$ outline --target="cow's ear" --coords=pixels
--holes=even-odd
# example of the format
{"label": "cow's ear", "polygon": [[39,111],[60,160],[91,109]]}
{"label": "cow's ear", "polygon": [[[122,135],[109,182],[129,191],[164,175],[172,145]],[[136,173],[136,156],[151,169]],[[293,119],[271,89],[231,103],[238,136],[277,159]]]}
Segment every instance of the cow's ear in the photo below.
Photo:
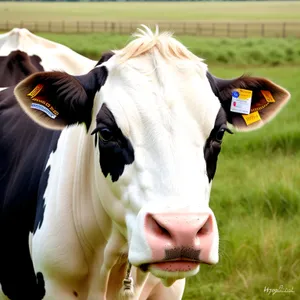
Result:
{"label": "cow's ear", "polygon": [[105,82],[107,75],[107,69],[104,67],[98,67],[89,72],[88,74],[80,76],[74,76],[61,72],[46,72],[36,73],[28,77],[17,85],[14,91],[15,95],[21,106],[31,118],[42,126],[53,129],[62,129],[66,126],[78,123],[85,123],[88,130],[91,123],[94,98],[96,93]]}
{"label": "cow's ear", "polygon": [[[247,131],[259,128],[274,117],[288,101],[290,97],[290,93],[283,88],[267,79],[263,78],[244,76],[234,79],[226,80],[215,77],[209,73],[206,74],[214,93],[219,99],[223,108],[225,109],[227,116],[227,120],[238,130],[243,131]],[[251,98],[250,102],[246,103],[249,97]],[[248,110],[247,112],[243,112],[243,110]]]}

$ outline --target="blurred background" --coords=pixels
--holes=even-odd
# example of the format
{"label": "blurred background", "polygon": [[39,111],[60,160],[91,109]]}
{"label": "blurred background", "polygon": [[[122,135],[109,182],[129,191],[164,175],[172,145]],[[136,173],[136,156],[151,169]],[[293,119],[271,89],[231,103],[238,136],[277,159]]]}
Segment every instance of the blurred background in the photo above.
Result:
{"label": "blurred background", "polygon": [[[157,23],[161,30],[169,30],[195,54],[205,59],[211,72],[218,77],[231,78],[245,73],[269,78],[289,90],[292,96],[291,100],[277,118],[260,130],[248,133],[237,133],[225,137],[211,196],[211,206],[217,218],[220,234],[220,263],[215,266],[203,266],[198,276],[188,279],[184,299],[263,299],[271,297],[275,299],[300,299],[300,35],[300,2],[296,1],[182,2],[41,2],[0,2],[0,32],[6,32],[15,27],[24,27],[39,35],[67,46],[79,53],[94,59],[99,59],[102,52],[123,47],[130,40],[130,36],[139,24],[146,24],[153,28]],[[266,288],[279,289],[281,287],[294,292],[281,292],[274,295],[268,294]]]}

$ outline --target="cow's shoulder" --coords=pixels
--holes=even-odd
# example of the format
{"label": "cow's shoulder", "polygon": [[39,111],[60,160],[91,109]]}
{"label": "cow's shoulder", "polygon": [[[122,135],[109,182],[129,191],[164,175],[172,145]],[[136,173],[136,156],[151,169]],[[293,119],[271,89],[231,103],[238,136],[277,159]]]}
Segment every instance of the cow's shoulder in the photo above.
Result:
{"label": "cow's shoulder", "polygon": [[57,131],[52,131],[41,127],[32,121],[24,112],[19,105],[14,96],[13,91],[14,86],[0,91],[0,238],[1,242],[0,253],[0,283],[4,292],[12,299],[41,299],[44,294],[44,286],[42,274],[36,277],[30,256],[28,241],[29,232],[34,230],[34,225],[39,207],[43,207],[43,200],[37,196],[44,191],[40,190],[41,182],[46,179],[47,175],[46,165],[50,153],[56,146],[60,133]]}

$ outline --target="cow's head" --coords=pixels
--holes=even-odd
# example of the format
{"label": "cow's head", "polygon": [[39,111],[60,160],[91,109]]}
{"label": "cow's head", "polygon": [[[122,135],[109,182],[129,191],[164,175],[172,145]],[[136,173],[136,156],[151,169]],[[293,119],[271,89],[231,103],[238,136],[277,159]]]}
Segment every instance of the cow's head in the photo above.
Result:
{"label": "cow's head", "polygon": [[[106,180],[111,196],[119,202],[118,207],[122,207],[127,231],[129,254],[129,260],[132,264],[150,272],[168,282],[196,274],[199,270],[200,263],[214,264],[218,262],[218,231],[215,216],[209,205],[211,183],[214,176],[224,133],[230,131],[227,126],[228,122],[241,131],[251,130],[263,125],[274,116],[288,100],[290,95],[287,91],[267,79],[244,76],[231,80],[223,80],[213,77],[208,71],[206,65],[179,42],[167,34],[152,34],[148,29],[123,49],[103,58],[96,67],[86,75],[75,77],[59,72],[50,72],[34,74],[17,86],[15,93],[22,106],[29,115],[43,126],[60,129],[72,124],[81,123],[85,124],[88,133],[94,139],[100,180]],[[251,98],[248,108],[245,98]],[[241,113],[248,109],[252,114]],[[117,206],[108,204],[107,209]],[[116,212],[108,213],[113,217]]]}

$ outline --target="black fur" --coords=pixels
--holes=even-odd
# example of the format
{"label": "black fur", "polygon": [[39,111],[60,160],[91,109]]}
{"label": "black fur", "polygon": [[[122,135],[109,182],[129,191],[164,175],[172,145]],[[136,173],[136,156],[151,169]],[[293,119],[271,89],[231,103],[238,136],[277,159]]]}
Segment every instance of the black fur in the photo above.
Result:
{"label": "black fur", "polygon": [[[47,186],[50,168],[46,166],[50,153],[56,150],[58,140],[61,132],[56,130],[49,130],[38,125],[26,115],[17,102],[13,94],[14,86],[0,92],[0,239],[1,243],[0,250],[0,282],[3,292],[12,300],[22,300],[26,299],[41,300],[45,294],[45,285],[42,273],[34,269],[30,254],[28,241],[30,232],[35,233],[43,224],[45,204],[44,193]],[[107,70],[103,68],[96,68],[86,75],[74,77],[64,74],[49,84],[55,92],[54,96],[59,95],[59,105],[65,105],[61,111],[69,123],[85,122],[89,127],[94,95],[105,81],[107,74]],[[33,73],[42,69],[33,65],[25,65],[30,61],[21,52],[18,56],[25,59],[14,60],[13,66],[18,70],[23,70],[22,76],[27,75],[23,71]],[[1,69],[2,74],[7,74],[7,69]],[[19,76],[13,84],[18,81]],[[84,102],[89,99],[89,103]],[[70,115],[74,113],[75,117]],[[76,100],[75,96],[79,96]]]}
{"label": "black fur", "polygon": [[221,150],[221,146],[223,135],[225,131],[230,132],[232,132],[227,128],[226,123],[227,123],[226,114],[223,108],[221,107],[217,115],[214,127],[211,132],[206,142],[204,149],[204,155],[206,162],[207,171],[207,175],[209,180],[209,182],[213,179],[216,171],[217,163],[218,156]]}
{"label": "black fur", "polygon": [[1,242],[0,253],[0,283],[5,294],[12,300],[26,299],[41,300],[45,291],[44,292],[37,280],[30,256],[28,243],[29,233],[34,231],[34,227],[35,220],[42,220],[44,213],[37,208],[44,205],[43,197],[38,197],[38,194],[43,194],[43,186],[40,185],[49,152],[52,151],[50,142],[59,139],[60,132],[46,129],[39,126],[26,115],[20,107],[13,95],[13,87],[0,92],[0,238]]}
{"label": "black fur", "polygon": [[[103,104],[97,116],[97,126],[93,133],[98,135],[98,141],[98,145],[100,153],[100,165],[103,173],[105,177],[110,173],[112,181],[117,181],[122,174],[124,170],[126,164],[131,164],[134,160],[134,151],[132,146],[129,140],[123,134],[117,124],[114,117],[111,112],[105,104]],[[108,128],[112,133],[112,138],[108,141],[104,141],[99,135],[102,128]]]}

